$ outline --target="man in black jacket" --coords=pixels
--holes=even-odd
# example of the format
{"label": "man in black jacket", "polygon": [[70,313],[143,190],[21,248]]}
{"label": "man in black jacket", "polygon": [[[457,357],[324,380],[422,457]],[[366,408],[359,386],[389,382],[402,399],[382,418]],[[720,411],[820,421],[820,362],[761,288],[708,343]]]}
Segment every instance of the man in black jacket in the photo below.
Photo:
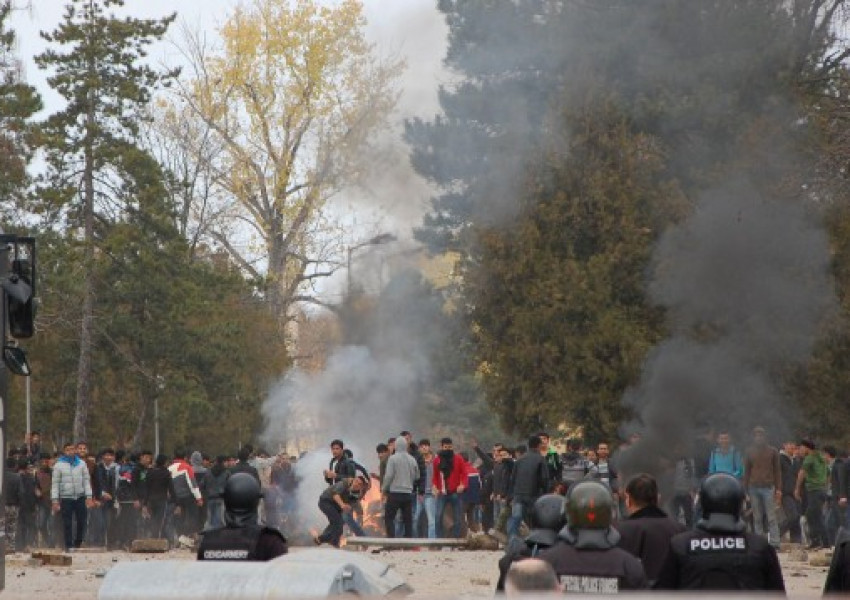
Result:
{"label": "man in black jacket", "polygon": [[[117,515],[117,506],[115,498],[117,488],[119,467],[115,460],[115,450],[108,448],[101,453],[101,459],[97,464],[95,472],[97,482],[94,497],[99,506],[100,514],[102,515],[103,541],[106,547],[111,550],[117,548],[117,530],[115,526],[115,522]],[[101,541],[99,535],[97,541]]]}
{"label": "man in black jacket", "polygon": [[625,502],[629,516],[615,525],[621,537],[617,545],[641,560],[650,586],[657,579],[669,551],[670,541],[673,536],[685,531],[685,527],[668,516],[657,504],[659,495],[656,481],[650,474],[639,474],[630,480],[625,489]]}
{"label": "man in black jacket", "polygon": [[494,527],[495,530],[504,534],[506,531],[506,524],[510,514],[510,487],[513,470],[514,462],[510,449],[503,447],[498,452],[500,460],[494,464],[493,473],[493,485]]}
{"label": "man in black jacket", "polygon": [[511,479],[510,490],[512,504],[511,513],[507,526],[507,533],[509,540],[517,534],[521,523],[527,519],[535,501],[549,490],[548,468],[544,459],[539,450],[542,440],[537,436],[530,436],[528,443],[528,450],[514,465]]}
{"label": "man in black jacket", "polygon": [[324,472],[325,481],[330,485],[347,478],[354,478],[356,474],[354,466],[346,457],[344,453],[344,444],[342,440],[336,439],[331,442],[332,458],[327,469]]}
{"label": "man in black jacket", "polygon": [[38,499],[36,495],[36,480],[34,475],[30,470],[28,459],[22,456],[18,460],[17,469],[20,476],[20,505],[15,551],[21,552],[33,547],[37,536],[36,525],[36,515]]}
{"label": "man in black jacket", "polygon": [[765,537],[747,532],[740,515],[745,493],[740,483],[734,476],[724,473],[714,473],[702,481],[700,493],[703,518],[698,522],[695,530],[682,533],[673,537],[670,543],[670,551],[655,585],[656,589],[675,590],[732,591],[739,593],[743,590],[785,592],[784,581],[776,552]]}
{"label": "man in black jacket", "polygon": [[260,480],[258,470],[248,462],[253,452],[253,447],[247,443],[239,449],[237,455],[238,460],[230,469],[230,474],[243,473],[248,473],[256,479],[259,484]]}
{"label": "man in black jacket", "polygon": [[481,461],[480,467],[478,468],[481,486],[482,526],[485,532],[490,530],[493,526],[498,515],[496,502],[494,496],[494,471],[501,461],[501,454],[502,444],[498,443],[494,444],[492,454],[485,452],[480,446],[477,440],[473,438],[473,450]]}
{"label": "man in black jacket", "polygon": [[168,458],[165,454],[158,454],[154,466],[147,472],[145,485],[140,498],[142,506],[142,514],[150,520],[149,529],[149,535],[154,538],[166,538],[171,537],[170,528],[172,524],[170,516],[167,512],[168,507],[174,503],[176,496],[173,479],[167,466]]}
{"label": "man in black jacket", "polygon": [[800,504],[794,496],[797,478],[801,465],[801,461],[797,455],[797,446],[795,442],[791,441],[783,443],[783,448],[780,452],[780,465],[782,481],[782,487],[781,504],[784,517],[780,524],[780,538],[788,531],[791,543],[801,543],[802,539],[801,524],[800,525],[801,508]]}

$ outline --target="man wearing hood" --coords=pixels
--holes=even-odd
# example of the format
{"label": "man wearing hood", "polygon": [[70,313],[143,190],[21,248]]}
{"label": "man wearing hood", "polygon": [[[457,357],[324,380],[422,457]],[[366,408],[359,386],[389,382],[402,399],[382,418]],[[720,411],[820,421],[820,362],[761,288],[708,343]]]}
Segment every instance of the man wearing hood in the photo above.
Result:
{"label": "man wearing hood", "polygon": [[396,438],[395,453],[389,457],[384,478],[381,484],[383,497],[385,504],[385,525],[388,538],[395,538],[395,520],[397,513],[401,511],[403,524],[406,537],[414,538],[413,521],[413,493],[420,475],[416,459],[408,451],[408,443],[406,437],[400,436]]}
{"label": "man wearing hood", "polygon": [[[66,444],[63,449],[63,455],[57,461],[54,467],[51,485],[51,491],[52,509],[54,513],[61,512],[63,524],[64,542],[66,551],[81,547],[85,533],[87,517],[87,507],[93,507],[91,483],[88,468],[85,462],[76,455],[74,444]],[[76,536],[72,530],[72,522],[76,515]]]}
{"label": "man wearing hood", "polygon": [[223,496],[225,507],[225,526],[203,532],[197,555],[198,560],[219,560],[266,561],[271,560],[288,552],[286,540],[279,530],[258,525],[258,505],[262,496],[260,484],[252,475],[245,473],[235,473],[227,479]]}
{"label": "man wearing hood", "polygon": [[742,485],[732,474],[716,473],[705,478],[699,488],[703,517],[693,530],[678,534],[671,539],[669,552],[655,586],[656,589],[673,590],[726,591],[741,593],[745,590],[781,592],[785,591],[782,573],[776,551],[764,536],[748,533],[740,515],[745,494]]}

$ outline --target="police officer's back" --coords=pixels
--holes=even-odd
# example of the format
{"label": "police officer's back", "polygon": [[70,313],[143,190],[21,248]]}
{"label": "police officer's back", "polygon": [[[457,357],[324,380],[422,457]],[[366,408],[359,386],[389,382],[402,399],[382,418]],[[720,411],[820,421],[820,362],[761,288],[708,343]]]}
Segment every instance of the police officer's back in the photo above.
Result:
{"label": "police officer's back", "polygon": [[612,594],[624,590],[638,590],[648,587],[641,561],[617,546],[619,535],[611,526],[613,510],[613,501],[610,488],[598,481],[581,481],[571,487],[567,500],[567,525],[560,531],[558,543],[551,548],[540,553],[539,558],[553,565],[565,592]]}
{"label": "police officer's back", "polygon": [[498,561],[500,576],[496,587],[497,592],[505,591],[506,576],[511,566],[515,561],[535,557],[542,551],[555,545],[559,531],[566,525],[565,500],[563,496],[556,494],[545,494],[535,501],[531,517],[532,529],[524,540],[514,537],[506,548],[505,555]]}
{"label": "police officer's back", "polygon": [[830,566],[824,586],[823,595],[832,594],[846,594],[850,589],[850,530],[840,528],[837,537],[834,551]]}
{"label": "police officer's back", "polygon": [[708,476],[702,483],[699,494],[704,518],[698,522],[695,530],[678,534],[671,539],[670,551],[655,587],[659,589],[784,591],[784,583],[777,555],[765,537],[745,532],[745,526],[740,517],[744,494],[742,486],[735,477],[721,472]]}
{"label": "police officer's back", "polygon": [[270,560],[288,552],[286,540],[278,530],[260,526],[257,520],[257,508],[262,495],[259,483],[253,476],[247,473],[235,473],[229,477],[225,486],[223,497],[225,505],[225,526],[204,532],[197,556],[199,560],[234,560],[263,561]]}

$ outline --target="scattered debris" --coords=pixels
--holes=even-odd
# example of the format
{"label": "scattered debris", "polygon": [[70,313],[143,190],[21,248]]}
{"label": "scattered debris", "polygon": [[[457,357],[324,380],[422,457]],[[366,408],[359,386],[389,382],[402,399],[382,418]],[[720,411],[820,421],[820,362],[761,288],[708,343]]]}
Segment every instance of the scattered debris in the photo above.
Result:
{"label": "scattered debris", "polygon": [[808,561],[808,553],[801,549],[795,549],[788,552],[788,559],[791,561],[800,562],[804,562]]}
{"label": "scattered debris", "polygon": [[165,539],[135,539],[131,545],[130,552],[135,553],[164,553],[168,551],[168,541]]}
{"label": "scattered debris", "polygon": [[49,565],[54,566],[70,566],[72,563],[72,559],[71,555],[39,551],[31,553],[31,561],[35,561],[39,564],[33,566]]}
{"label": "scattered debris", "polygon": [[467,539],[467,550],[474,550],[495,551],[499,550],[500,545],[499,541],[496,537],[483,533],[469,535]]}
{"label": "scattered debris", "polygon": [[185,536],[178,536],[178,543],[181,548],[194,549],[195,545],[195,541],[191,537]]}
{"label": "scattered debris", "polygon": [[815,554],[810,558],[809,563],[811,566],[818,567],[828,567],[831,562],[831,557],[821,554]]}

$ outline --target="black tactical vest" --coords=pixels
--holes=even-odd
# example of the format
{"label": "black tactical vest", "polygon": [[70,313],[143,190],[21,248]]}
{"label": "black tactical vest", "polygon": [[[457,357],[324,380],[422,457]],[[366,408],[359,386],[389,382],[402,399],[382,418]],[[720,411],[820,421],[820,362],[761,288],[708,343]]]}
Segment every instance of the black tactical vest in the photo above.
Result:
{"label": "black tactical vest", "polygon": [[257,526],[246,526],[244,527],[224,527],[204,532],[198,552],[198,560],[255,561],[259,560],[257,556],[257,546],[264,528]]}

